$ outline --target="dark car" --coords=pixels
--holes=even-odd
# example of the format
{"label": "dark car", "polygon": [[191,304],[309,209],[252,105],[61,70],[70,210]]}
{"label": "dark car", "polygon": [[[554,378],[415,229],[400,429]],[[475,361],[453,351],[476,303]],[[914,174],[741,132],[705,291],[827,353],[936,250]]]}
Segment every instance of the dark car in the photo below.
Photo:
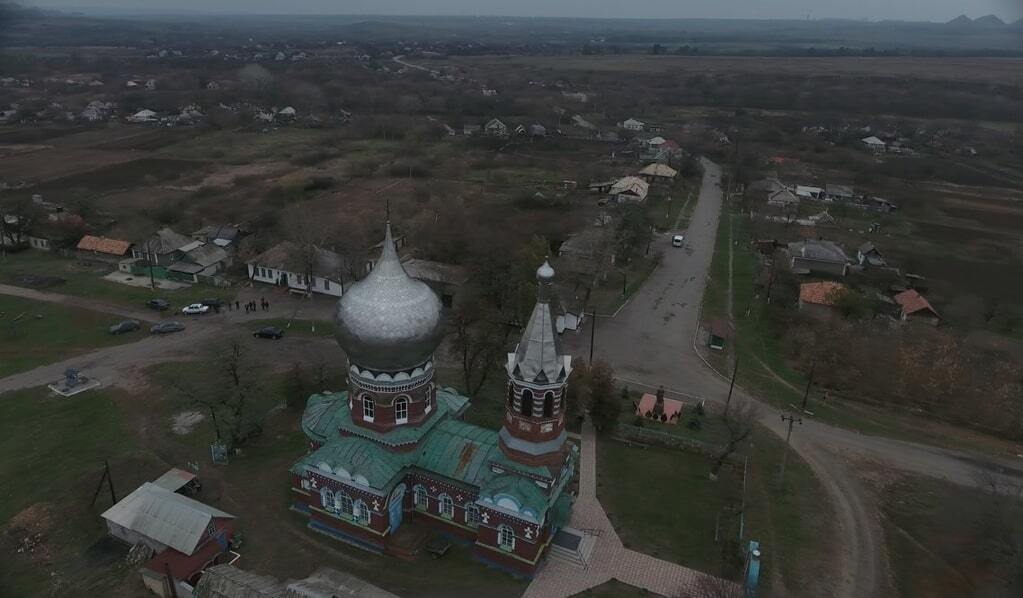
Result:
{"label": "dark car", "polygon": [[273,339],[275,340],[280,339],[284,336],[284,332],[282,329],[274,327],[265,327],[253,333],[253,336],[257,338]]}
{"label": "dark car", "polygon": [[140,322],[136,320],[126,320],[113,325],[109,329],[109,334],[117,335],[132,332],[140,329]]}
{"label": "dark car", "polygon": [[166,311],[170,306],[169,302],[163,299],[155,298],[157,299],[151,299],[146,302],[146,306],[152,309],[159,311]]}
{"label": "dark car", "polygon": [[208,306],[212,308],[217,308],[221,307],[225,304],[221,299],[217,298],[204,298],[198,303]]}
{"label": "dark car", "polygon": [[181,331],[185,329],[184,325],[175,321],[164,321],[153,326],[149,331],[153,334],[167,334]]}

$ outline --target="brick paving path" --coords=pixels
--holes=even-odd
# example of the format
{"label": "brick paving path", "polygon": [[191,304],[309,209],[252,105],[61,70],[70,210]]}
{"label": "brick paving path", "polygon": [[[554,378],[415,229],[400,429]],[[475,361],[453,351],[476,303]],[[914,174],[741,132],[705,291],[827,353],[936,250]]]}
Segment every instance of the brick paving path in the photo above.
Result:
{"label": "brick paving path", "polygon": [[[713,589],[721,587],[722,581],[691,569],[625,548],[596,497],[596,455],[594,429],[588,420],[583,425],[579,492],[568,526],[598,535],[585,570],[559,559],[548,558],[524,594],[522,598],[566,598],[614,579],[627,584],[664,596],[675,598],[695,598],[719,594]],[[739,586],[732,584],[737,592]]]}

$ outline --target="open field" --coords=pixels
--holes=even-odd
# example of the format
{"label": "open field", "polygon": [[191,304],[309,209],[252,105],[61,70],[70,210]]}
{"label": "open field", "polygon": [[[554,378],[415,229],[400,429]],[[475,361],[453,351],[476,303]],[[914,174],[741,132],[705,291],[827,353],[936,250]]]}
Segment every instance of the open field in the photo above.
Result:
{"label": "open field", "polygon": [[550,71],[579,71],[642,74],[670,74],[676,76],[712,73],[742,74],[746,73],[761,74],[768,71],[780,76],[798,76],[819,75],[901,79],[908,78],[947,81],[960,81],[1018,85],[1023,84],[1023,59],[1011,58],[898,58],[830,57],[826,58],[746,57],[691,57],[639,55],[634,54],[615,56],[489,56],[452,58],[451,62],[468,68],[491,69],[519,69]]}
{"label": "open field", "polygon": [[19,298],[0,295],[0,378],[46,364],[60,361],[94,349],[135,341],[149,333],[145,327],[150,323],[142,322],[142,330],[119,335],[108,334],[108,327],[124,319],[97,312]]}
{"label": "open field", "polygon": [[982,490],[963,488],[932,479],[904,478],[891,483],[884,491],[883,521],[897,592],[904,598],[934,598],[953,595],[1012,597],[1023,579],[1019,566],[1020,550],[1019,539],[1023,533],[1018,499],[996,496]]}

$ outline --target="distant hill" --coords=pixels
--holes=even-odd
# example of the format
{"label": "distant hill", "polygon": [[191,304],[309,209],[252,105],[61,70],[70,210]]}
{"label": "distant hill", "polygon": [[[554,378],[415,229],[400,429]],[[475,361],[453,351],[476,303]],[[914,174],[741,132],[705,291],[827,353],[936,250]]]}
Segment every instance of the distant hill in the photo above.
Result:
{"label": "distant hill", "polygon": [[1007,24],[998,17],[994,15],[987,15],[974,20],[972,24],[976,27],[995,28],[1001,28]]}
{"label": "distant hill", "polygon": [[952,26],[956,26],[960,27],[969,26],[973,24],[973,20],[963,14],[947,22],[946,25]]}

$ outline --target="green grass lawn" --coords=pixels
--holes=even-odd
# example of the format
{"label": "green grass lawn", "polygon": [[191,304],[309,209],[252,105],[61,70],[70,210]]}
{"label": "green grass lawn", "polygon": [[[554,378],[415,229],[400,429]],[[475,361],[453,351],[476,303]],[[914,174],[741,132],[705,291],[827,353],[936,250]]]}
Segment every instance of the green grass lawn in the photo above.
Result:
{"label": "green grass lawn", "polygon": [[[109,459],[114,471],[125,472],[114,479],[119,498],[138,483],[131,472],[144,469],[145,458],[140,454],[118,403],[123,397],[116,391],[107,389],[91,391],[71,398],[58,398],[42,387],[0,395],[0,523],[5,529],[0,544],[4,546],[6,556],[0,560],[0,596],[66,595],[71,586],[84,595],[107,595],[128,572],[120,561],[120,552],[97,542],[106,536],[99,514],[111,504],[105,487],[95,506],[90,506],[90,500],[102,474],[104,459]],[[33,553],[15,554],[14,548],[25,534],[24,529],[43,534],[41,546]]]}
{"label": "green grass lawn", "polygon": [[908,477],[891,484],[884,493],[882,503],[883,523],[896,591],[902,597],[935,598],[947,596],[1017,596],[1023,580],[1023,569],[1019,565],[1023,552],[1023,502],[1006,497],[999,498],[987,492],[958,486],[933,479]]}
{"label": "green grass lawn", "polygon": [[147,333],[144,325],[141,330],[120,335],[109,335],[108,327],[124,319],[119,317],[92,311],[4,295],[0,295],[0,378],[12,374],[73,357],[89,350],[136,341]]}
{"label": "green grass lawn", "polygon": [[[809,586],[810,580],[800,570],[806,568],[826,574],[834,553],[824,539],[831,536],[831,511],[826,493],[808,466],[794,452],[789,455],[785,486],[780,487],[778,475],[785,444],[766,429],[757,428],[750,442],[739,449],[737,459],[749,456],[745,503],[745,528],[740,542],[737,516],[722,516],[720,542],[713,541],[718,512],[740,503],[742,466],[726,467],[717,482],[709,482],[710,458],[682,450],[655,447],[645,448],[603,439],[598,446],[598,495],[622,539],[634,549],[713,574],[735,579],[740,564],[734,555],[750,540],[760,540],[763,555],[761,585],[770,586],[773,575],[783,579],[788,590]],[[728,436],[714,409],[702,418],[703,429],[697,432],[682,425],[671,425],[644,420],[644,428],[716,445]],[[633,415],[622,413],[621,424],[635,423]]]}
{"label": "green grass lawn", "polygon": [[152,298],[163,298],[171,302],[173,310],[208,297],[216,297],[224,300],[235,295],[235,290],[203,285],[197,285],[175,290],[153,290],[148,287],[135,287],[105,280],[103,276],[111,272],[112,268],[87,265],[46,252],[36,251],[25,251],[0,257],[0,283],[18,286],[26,286],[22,276],[41,276],[54,277],[63,281],[45,288],[28,287],[36,290],[85,297],[144,309],[145,301]]}
{"label": "green grass lawn", "polygon": [[[716,483],[708,479],[710,464],[706,458],[687,452],[653,447],[640,448],[613,441],[602,441],[598,445],[598,495],[604,508],[626,546],[657,557],[716,575],[734,575],[735,571],[722,558],[722,548],[733,544],[715,542],[715,531],[719,514],[724,508],[738,505],[741,475],[727,469]],[[723,529],[731,529],[726,520]]]}

